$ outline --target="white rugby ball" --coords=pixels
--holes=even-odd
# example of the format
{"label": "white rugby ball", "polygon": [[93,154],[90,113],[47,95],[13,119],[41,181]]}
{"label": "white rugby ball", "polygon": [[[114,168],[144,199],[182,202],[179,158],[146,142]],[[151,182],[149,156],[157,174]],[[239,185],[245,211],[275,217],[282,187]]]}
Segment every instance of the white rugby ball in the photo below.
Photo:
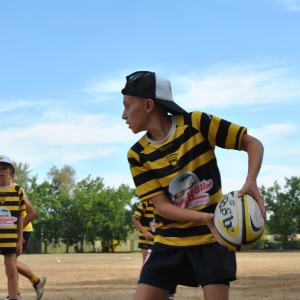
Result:
{"label": "white rugby ball", "polygon": [[257,244],[263,233],[264,229],[264,220],[259,206],[255,199],[250,195],[246,194],[241,197],[237,197],[238,191],[233,191],[224,196],[217,205],[215,210],[214,223],[217,234],[226,246],[235,251],[246,251],[251,249]]}

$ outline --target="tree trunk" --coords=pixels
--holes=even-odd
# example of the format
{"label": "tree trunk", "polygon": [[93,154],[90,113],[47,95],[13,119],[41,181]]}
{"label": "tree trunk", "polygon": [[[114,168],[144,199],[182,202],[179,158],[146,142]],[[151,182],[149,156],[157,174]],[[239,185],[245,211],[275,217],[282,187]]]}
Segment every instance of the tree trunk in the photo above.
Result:
{"label": "tree trunk", "polygon": [[288,250],[288,237],[286,236],[284,236],[284,250]]}
{"label": "tree trunk", "polygon": [[83,253],[84,253],[83,245],[84,241],[84,237],[82,237],[81,242],[80,240],[81,246],[80,252]]}

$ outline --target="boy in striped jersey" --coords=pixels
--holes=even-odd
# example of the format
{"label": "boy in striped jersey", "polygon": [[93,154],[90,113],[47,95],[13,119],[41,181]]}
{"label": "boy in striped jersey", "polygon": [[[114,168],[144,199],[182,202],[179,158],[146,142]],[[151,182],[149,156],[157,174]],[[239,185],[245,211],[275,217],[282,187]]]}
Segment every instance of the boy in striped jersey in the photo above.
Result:
{"label": "boy in striped jersey", "polygon": [[17,257],[22,253],[23,231],[23,222],[22,211],[26,210],[23,191],[20,187],[9,182],[9,177],[12,172],[12,166],[9,157],[0,154],[0,246],[1,254],[4,255],[4,260],[7,278],[8,278],[8,282],[9,300],[17,300],[17,289],[18,285],[17,278],[17,270],[16,266],[17,262]]}
{"label": "boy in striped jersey", "polygon": [[153,205],[151,201],[147,201],[140,203],[133,215],[132,220],[136,227],[140,230],[139,235],[139,241],[138,248],[140,248],[142,252],[143,262],[145,261],[146,255],[148,250],[153,244],[154,237],[153,234],[156,228],[156,225],[154,221],[154,214],[153,209],[154,209]]}
{"label": "boy in striped jersey", "polygon": [[[27,247],[32,231],[33,233],[33,227],[31,221],[36,217],[36,212],[34,208],[27,197],[23,190],[25,204],[26,206],[26,210],[22,212],[23,220],[23,252],[27,251]],[[33,286],[36,292],[36,299],[38,300],[42,298],[43,293],[44,289],[44,285],[46,284],[46,277],[44,276],[39,277],[31,271],[29,267],[25,264],[17,260],[17,265],[16,265],[18,273],[29,279]],[[13,178],[15,174],[15,169],[13,165],[11,165],[12,169],[12,173],[10,174],[9,181],[14,184]],[[19,285],[18,283],[17,298],[19,300],[23,299],[22,298]],[[0,300],[9,300],[9,295],[7,297]]]}
{"label": "boy in striped jersey", "polygon": [[239,192],[240,196],[246,193],[252,194],[256,198],[265,219],[266,211],[255,180],[261,167],[263,152],[263,146],[258,140],[248,134],[245,128],[208,114],[199,111],[188,113],[176,104],[173,100],[170,81],[154,72],[140,71],[127,76],[126,88],[122,89],[124,109],[122,117],[134,134],[146,130],[146,134],[128,151],[128,160],[139,197],[142,202],[151,200],[154,206],[155,219],[157,224],[155,242],[147,255],[135,295],[134,300],[161,300],[179,284],[189,286],[202,286],[205,300],[227,300],[229,296],[229,283],[236,279],[236,266],[235,253],[224,246],[216,234],[213,223],[215,207],[222,197],[221,180],[215,156],[215,146],[229,149],[242,150],[248,152],[248,174],[245,184]]}

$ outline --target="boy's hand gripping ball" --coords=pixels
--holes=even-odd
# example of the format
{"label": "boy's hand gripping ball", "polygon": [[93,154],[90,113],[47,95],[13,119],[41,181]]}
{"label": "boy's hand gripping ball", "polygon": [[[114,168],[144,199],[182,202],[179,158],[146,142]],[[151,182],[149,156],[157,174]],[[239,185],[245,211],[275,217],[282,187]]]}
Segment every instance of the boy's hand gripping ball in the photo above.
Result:
{"label": "boy's hand gripping ball", "polygon": [[218,204],[215,211],[214,224],[217,234],[226,246],[235,251],[246,251],[251,249],[257,244],[263,233],[264,229],[264,220],[258,204],[252,196],[246,194],[241,197],[237,197],[238,191],[233,191],[223,197]]}

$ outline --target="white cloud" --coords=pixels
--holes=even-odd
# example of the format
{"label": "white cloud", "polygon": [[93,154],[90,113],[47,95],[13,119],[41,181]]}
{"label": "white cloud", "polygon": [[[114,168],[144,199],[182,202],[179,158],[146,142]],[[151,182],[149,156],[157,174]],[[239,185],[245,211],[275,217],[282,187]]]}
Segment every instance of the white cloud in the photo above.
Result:
{"label": "white cloud", "polygon": [[48,105],[51,102],[46,100],[41,101],[37,101],[19,100],[1,100],[0,105],[0,113],[5,113],[13,111],[17,109],[19,109],[31,107],[36,106],[36,107],[40,107]]}
{"label": "white cloud", "polygon": [[128,176],[121,174],[117,173],[113,173],[103,174],[104,182],[106,186],[114,187],[117,188],[122,184],[126,184],[130,186],[131,188],[135,188],[135,186],[131,175],[128,166]]}
{"label": "white cloud", "polygon": [[252,128],[248,129],[248,133],[262,141],[264,145],[270,144],[275,142],[280,144],[280,140],[290,135],[295,134],[299,126],[294,124],[288,123],[284,123],[282,124],[273,124],[265,125],[261,128]]}
{"label": "white cloud", "polygon": [[101,101],[106,101],[111,99],[114,97],[110,94],[120,93],[125,84],[125,75],[120,75],[115,78],[94,79],[86,83],[86,87],[84,90],[85,92],[94,97],[95,97]]}
{"label": "white cloud", "polygon": [[184,76],[174,76],[171,79],[173,90],[176,90],[174,97],[179,104],[183,104],[186,109],[212,106],[227,107],[231,106],[252,105],[263,105],[267,103],[281,103],[295,100],[300,97],[299,79],[291,77],[288,69],[278,68],[269,69],[265,66],[259,66],[252,65],[248,66],[235,66],[229,67],[219,66],[210,68],[205,74],[192,74]]}
{"label": "white cloud", "polygon": [[1,152],[10,156],[15,160],[20,161],[28,161],[32,165],[37,165],[44,162],[51,161],[59,162],[63,161],[67,163],[75,161],[103,157],[117,151],[122,143],[130,141],[134,142],[138,139],[140,135],[136,136],[126,127],[124,121],[119,121],[119,118],[111,119],[104,115],[69,115],[64,117],[64,121],[52,123],[42,123],[32,126],[23,128],[19,127],[10,128],[6,130],[0,130],[0,136],[4,142],[1,146]]}
{"label": "white cloud", "polygon": [[283,0],[284,4],[286,5],[286,9],[292,11],[300,11],[300,1],[298,0]]}

